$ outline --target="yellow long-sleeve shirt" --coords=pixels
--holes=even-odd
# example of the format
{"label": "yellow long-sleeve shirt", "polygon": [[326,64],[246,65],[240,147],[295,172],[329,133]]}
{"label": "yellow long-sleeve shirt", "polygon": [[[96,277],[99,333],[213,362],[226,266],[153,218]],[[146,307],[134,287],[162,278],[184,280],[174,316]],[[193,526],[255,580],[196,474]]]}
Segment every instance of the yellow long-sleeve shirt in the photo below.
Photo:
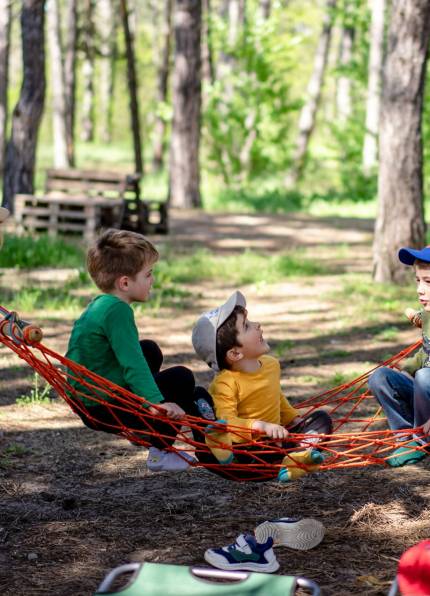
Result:
{"label": "yellow long-sleeve shirt", "polygon": [[262,420],[266,422],[285,425],[289,424],[299,413],[289,403],[280,388],[280,366],[278,360],[268,355],[264,355],[260,358],[261,366],[256,372],[248,373],[224,369],[215,377],[208,390],[213,399],[217,418],[226,420],[229,426],[236,427],[241,427],[240,436],[232,433],[232,441],[237,443],[252,440],[252,423],[256,420]]}

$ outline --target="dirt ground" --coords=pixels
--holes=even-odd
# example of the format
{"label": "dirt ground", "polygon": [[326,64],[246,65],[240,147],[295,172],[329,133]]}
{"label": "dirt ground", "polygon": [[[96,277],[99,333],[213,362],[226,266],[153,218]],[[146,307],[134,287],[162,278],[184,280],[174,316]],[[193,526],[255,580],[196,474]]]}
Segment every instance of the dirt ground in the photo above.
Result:
{"label": "dirt ground", "polygon": [[[274,482],[259,484],[229,482],[201,468],[180,474],[147,472],[145,465],[147,451],[115,436],[88,430],[59,398],[46,405],[18,406],[14,400],[31,389],[32,371],[2,345],[0,354],[0,593],[4,596],[90,596],[110,569],[130,561],[167,562],[188,565],[203,565],[205,548],[229,544],[240,533],[269,518],[284,516],[314,517],[325,523],[326,535],[321,545],[306,553],[279,546],[275,551],[281,566],[279,573],[302,575],[317,581],[326,595],[386,595],[400,555],[407,547],[430,535],[430,460],[396,470],[372,467],[318,473],[284,486]],[[158,238],[182,252],[205,246],[218,253],[228,254],[252,248],[273,253],[297,245],[314,251],[319,260],[336,266],[333,274],[312,278],[311,283],[297,280],[274,284],[243,287],[253,318],[260,320],[269,343],[280,350],[286,339],[291,342],[281,355],[284,389],[293,402],[315,394],[338,373],[360,372],[412,342],[418,334],[405,324],[392,342],[377,341],[373,330],[356,320],[348,335],[338,330],[336,303],[326,296],[337,289],[345,272],[371,270],[371,220],[323,220],[300,216],[218,215],[175,213],[169,238]],[[197,314],[225,299],[234,288],[220,281],[191,287],[195,298],[179,314],[167,307],[137,320],[143,335],[157,339],[166,354],[165,365],[181,362],[193,369],[200,384],[207,384],[212,375],[194,356],[189,333]],[[32,320],[43,326],[46,346],[64,354],[72,320],[60,314],[55,320],[31,312]],[[390,321],[382,320],[374,325],[382,330]],[[342,245],[354,248],[342,254]],[[341,350],[348,351],[347,358],[339,356]]]}

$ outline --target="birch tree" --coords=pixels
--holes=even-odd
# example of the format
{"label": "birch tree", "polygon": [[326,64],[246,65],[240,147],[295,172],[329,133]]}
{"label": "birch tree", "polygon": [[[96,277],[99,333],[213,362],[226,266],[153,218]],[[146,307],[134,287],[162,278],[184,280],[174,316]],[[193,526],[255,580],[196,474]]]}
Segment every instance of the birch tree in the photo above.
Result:
{"label": "birch tree", "polygon": [[5,152],[8,109],[8,97],[7,93],[9,76],[9,61],[10,39],[12,0],[0,0],[0,176],[3,172]]}
{"label": "birch tree", "polygon": [[385,0],[371,0],[369,4],[371,11],[370,44],[370,49],[368,69],[368,84],[366,106],[365,134],[363,146],[362,164],[363,172],[367,175],[371,174],[377,164],[377,154],[381,89],[383,58]]}
{"label": "birch tree", "polygon": [[169,190],[169,199],[172,206],[181,207],[196,207],[201,206],[199,158],[200,133],[201,89],[201,15],[202,9],[201,0],[176,0],[174,15],[175,47],[173,81],[173,116],[170,155]]}
{"label": "birch tree", "polygon": [[76,97],[76,58],[78,38],[78,21],[77,0],[67,0],[66,9],[66,36],[64,66],[64,93],[66,108],[66,137],[68,158],[70,166],[75,166],[75,156],[74,147],[75,135],[74,131],[75,127]]}
{"label": "birch tree", "polygon": [[123,28],[126,52],[127,68],[127,74],[129,98],[130,113],[135,165],[135,171],[139,173],[143,174],[143,161],[141,143],[141,133],[138,98],[138,86],[136,70],[134,49],[132,33],[129,24],[129,15],[128,11],[127,0],[120,0],[120,9]]}
{"label": "birch tree", "polygon": [[54,166],[58,168],[66,168],[70,166],[69,158],[67,150],[66,125],[66,109],[64,79],[64,74],[60,28],[60,21],[58,0],[49,0],[47,6],[47,21],[48,37],[50,56],[51,78],[52,114],[53,134]]}
{"label": "birch tree", "polygon": [[45,92],[45,57],[44,30],[45,4],[44,0],[22,0],[21,27],[23,69],[23,79],[19,99],[13,111],[11,137],[7,144],[5,162],[3,188],[3,205],[13,212],[14,208],[14,196],[18,193],[33,193],[34,187],[34,171],[38,132],[44,104]]}
{"label": "birch tree", "polygon": [[402,283],[407,275],[406,268],[398,261],[398,251],[401,246],[422,247],[425,242],[425,229],[423,207],[423,155],[421,125],[425,76],[430,30],[430,0],[393,0],[391,18],[388,35],[387,56],[384,68],[379,143],[380,163],[379,170],[378,209],[373,247],[374,263],[374,279],[379,282],[391,282]]}
{"label": "birch tree", "polygon": [[[168,96],[168,86],[170,71],[171,41],[172,35],[172,0],[166,0],[163,13],[162,32],[162,45],[161,49],[158,53],[159,57],[157,69],[157,100],[160,107],[166,104]],[[154,170],[160,170],[163,166],[165,146],[166,121],[162,114],[158,113],[156,119],[154,129],[153,166]]]}
{"label": "birch tree", "polygon": [[112,137],[112,126],[113,96],[115,69],[116,45],[116,35],[117,21],[112,0],[98,0],[96,7],[97,13],[97,26],[100,37],[99,92],[100,116],[100,137],[103,142],[110,142]]}
{"label": "birch tree", "polygon": [[81,139],[86,142],[91,142],[94,138],[94,69],[95,51],[94,42],[95,38],[94,15],[94,0],[84,0],[84,16],[82,26],[82,40],[83,52],[82,71],[83,87],[82,102]]}
{"label": "birch tree", "polygon": [[347,4],[346,8],[345,21],[342,27],[339,48],[338,66],[340,71],[340,75],[337,80],[336,97],[337,115],[341,123],[346,122],[350,116],[352,111],[351,90],[352,85],[350,77],[347,70],[351,64],[353,52],[353,47],[355,32],[350,19],[350,11],[351,5]]}
{"label": "birch tree", "polygon": [[285,181],[285,185],[289,187],[296,183],[301,176],[304,168],[309,143],[315,124],[326,69],[328,53],[330,46],[336,0],[326,0],[322,31],[321,32],[315,55],[313,69],[307,90],[307,98],[303,106],[300,114],[297,139],[295,149],[293,156],[293,165],[291,170]]}

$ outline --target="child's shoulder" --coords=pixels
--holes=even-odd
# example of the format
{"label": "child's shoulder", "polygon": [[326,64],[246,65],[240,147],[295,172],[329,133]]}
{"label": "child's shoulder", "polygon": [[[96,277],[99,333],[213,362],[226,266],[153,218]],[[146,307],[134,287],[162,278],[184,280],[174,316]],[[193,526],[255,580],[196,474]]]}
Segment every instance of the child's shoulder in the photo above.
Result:
{"label": "child's shoulder", "polygon": [[280,364],[278,359],[268,354],[267,354],[260,356],[260,360],[263,366],[270,367],[280,368]]}

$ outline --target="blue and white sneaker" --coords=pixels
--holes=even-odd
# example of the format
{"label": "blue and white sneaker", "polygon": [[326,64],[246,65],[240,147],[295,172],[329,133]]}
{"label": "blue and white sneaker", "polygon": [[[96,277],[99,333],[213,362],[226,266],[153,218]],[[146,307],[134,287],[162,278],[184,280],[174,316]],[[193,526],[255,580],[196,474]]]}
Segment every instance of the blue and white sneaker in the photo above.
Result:
{"label": "blue and white sneaker", "polygon": [[318,545],[324,537],[325,529],[322,523],[312,518],[289,518],[285,517],[274,520],[265,521],[255,528],[255,533],[256,539],[260,542],[266,541],[272,537],[273,545],[282,545],[293,549],[302,550],[308,550]]}
{"label": "blue and white sneaker", "polygon": [[279,564],[272,549],[273,541],[271,537],[263,544],[259,544],[251,534],[240,534],[235,543],[225,547],[206,550],[204,557],[207,562],[218,569],[227,570],[244,570],[269,573],[276,572],[279,568]]}

